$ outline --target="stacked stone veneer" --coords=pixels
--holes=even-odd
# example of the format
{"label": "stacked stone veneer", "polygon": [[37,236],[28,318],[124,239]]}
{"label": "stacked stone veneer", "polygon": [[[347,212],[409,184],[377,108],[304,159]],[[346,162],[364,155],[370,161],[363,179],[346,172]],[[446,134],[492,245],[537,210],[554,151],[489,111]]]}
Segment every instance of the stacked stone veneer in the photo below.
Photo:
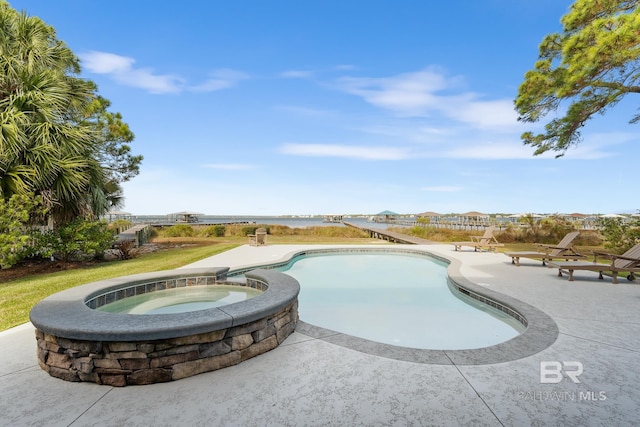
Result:
{"label": "stacked stone veneer", "polygon": [[133,342],[87,341],[63,338],[48,334],[36,329],[37,353],[40,366],[52,376],[69,381],[82,381],[115,386],[139,385],[171,381],[231,366],[273,349],[285,340],[295,329],[298,319],[297,299],[281,310],[265,318],[241,325],[211,332],[176,338]]}

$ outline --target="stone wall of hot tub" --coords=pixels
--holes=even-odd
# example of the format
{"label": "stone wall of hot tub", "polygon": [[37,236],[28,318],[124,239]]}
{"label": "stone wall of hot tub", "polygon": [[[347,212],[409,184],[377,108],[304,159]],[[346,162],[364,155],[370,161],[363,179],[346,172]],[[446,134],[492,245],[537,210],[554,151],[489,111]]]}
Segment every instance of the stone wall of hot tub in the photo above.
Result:
{"label": "stone wall of hot tub", "polygon": [[172,381],[234,365],[276,348],[294,331],[298,322],[298,300],[299,284],[292,277],[273,271],[255,270],[247,274],[245,286],[258,287],[262,284],[266,286],[262,294],[245,301],[211,309],[169,315],[139,315],[106,313],[89,308],[86,302],[103,293],[130,287],[132,283],[150,283],[206,275],[216,275],[215,283],[225,284],[227,268],[216,271],[177,271],[129,276],[105,282],[97,282],[55,294],[38,303],[31,311],[30,318],[36,329],[37,356],[40,367],[54,377],[76,382],[90,382],[114,386],[138,385]]}
{"label": "stone wall of hot tub", "polygon": [[58,337],[36,330],[38,359],[40,366],[52,376],[69,381],[85,381],[114,386],[137,385],[171,381],[231,366],[275,348],[294,331],[298,319],[297,300],[273,315],[247,324],[216,331],[189,336],[170,339],[135,342],[111,342],[75,340]]}

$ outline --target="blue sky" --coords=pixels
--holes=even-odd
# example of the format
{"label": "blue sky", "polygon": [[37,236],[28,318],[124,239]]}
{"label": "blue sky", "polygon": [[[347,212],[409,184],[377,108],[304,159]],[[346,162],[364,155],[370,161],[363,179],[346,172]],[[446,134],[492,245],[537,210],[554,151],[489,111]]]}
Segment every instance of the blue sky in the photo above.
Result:
{"label": "blue sky", "polygon": [[139,176],[125,184],[125,210],[137,215],[193,210],[210,215],[370,214],[386,210],[402,213],[479,211],[489,213],[607,213],[634,212],[639,207],[633,186],[639,151],[637,127],[627,124],[637,107],[628,99],[583,128],[583,143],[559,159],[549,156],[532,157],[533,150],[520,142],[520,133],[543,126],[518,124],[512,103],[525,72],[533,66],[543,36],[561,29],[559,21],[573,1],[559,0],[339,1],[254,0],[161,2],[154,1],[10,0],[11,6],[45,20],[82,60],[83,76],[97,82],[100,94],[112,101],[112,111],[119,111],[136,135],[132,151],[145,157]]}

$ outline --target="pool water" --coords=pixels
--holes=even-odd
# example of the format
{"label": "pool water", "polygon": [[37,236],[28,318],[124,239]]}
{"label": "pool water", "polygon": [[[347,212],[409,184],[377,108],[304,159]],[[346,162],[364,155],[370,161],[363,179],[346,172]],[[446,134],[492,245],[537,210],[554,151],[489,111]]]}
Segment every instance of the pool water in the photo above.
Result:
{"label": "pool water", "polygon": [[314,325],[350,335],[383,343],[413,348],[449,350],[481,348],[507,341],[523,331],[524,327],[510,316],[460,293],[449,287],[445,263],[430,257],[419,255],[385,253],[381,254],[342,254],[301,257],[280,270],[300,281],[301,290],[299,296],[299,311],[301,320]]}
{"label": "pool water", "polygon": [[155,291],[122,299],[96,308],[96,310],[113,313],[144,314],[159,314],[178,313],[209,309],[247,300],[261,294],[262,291],[252,288],[243,286],[221,285],[209,285],[207,286],[192,286]]}

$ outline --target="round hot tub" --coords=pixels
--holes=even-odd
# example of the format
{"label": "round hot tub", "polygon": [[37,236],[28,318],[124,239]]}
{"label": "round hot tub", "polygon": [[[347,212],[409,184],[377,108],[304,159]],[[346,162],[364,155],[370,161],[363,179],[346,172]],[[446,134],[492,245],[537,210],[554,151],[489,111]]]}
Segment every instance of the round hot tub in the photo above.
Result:
{"label": "round hot tub", "polygon": [[261,294],[264,290],[237,284],[231,285],[217,284],[214,286],[206,285],[188,286],[161,290],[128,297],[97,307],[96,310],[111,313],[122,313],[146,315],[151,314],[172,314],[196,311],[223,306],[248,300]]}
{"label": "round hot tub", "polygon": [[[184,269],[135,275],[96,282],[63,291],[41,301],[31,310],[30,319],[36,329],[39,365],[51,375],[70,381],[86,381],[117,386],[171,381],[233,365],[275,348],[294,331],[298,320],[297,301],[299,286],[295,279],[276,271],[257,269],[246,274],[244,280],[227,280],[228,268]],[[211,305],[203,308],[201,296],[194,301],[192,297],[169,299],[161,311],[142,315],[129,312],[109,312],[108,307],[127,306],[138,299],[144,302],[132,306],[144,309],[154,305],[158,295],[208,293],[221,295],[230,293],[231,288],[252,298],[233,297],[224,303],[208,301]],[[176,311],[171,301],[187,304]]]}

